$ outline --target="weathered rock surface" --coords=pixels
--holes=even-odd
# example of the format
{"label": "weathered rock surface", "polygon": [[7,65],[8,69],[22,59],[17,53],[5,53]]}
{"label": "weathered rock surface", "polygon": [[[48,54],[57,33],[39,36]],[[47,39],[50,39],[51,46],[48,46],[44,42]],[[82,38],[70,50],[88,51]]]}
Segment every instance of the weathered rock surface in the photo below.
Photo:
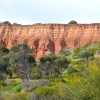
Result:
{"label": "weathered rock surface", "polygon": [[20,26],[14,26],[0,25],[0,43],[8,48],[10,48],[14,45],[20,43],[26,43],[30,46],[35,57],[37,59],[45,55],[52,53],[56,54],[61,50],[65,48],[76,48],[84,45],[88,43],[92,43],[96,41],[100,41],[100,24],[77,24],[73,25],[63,24],[35,24],[37,25]]}

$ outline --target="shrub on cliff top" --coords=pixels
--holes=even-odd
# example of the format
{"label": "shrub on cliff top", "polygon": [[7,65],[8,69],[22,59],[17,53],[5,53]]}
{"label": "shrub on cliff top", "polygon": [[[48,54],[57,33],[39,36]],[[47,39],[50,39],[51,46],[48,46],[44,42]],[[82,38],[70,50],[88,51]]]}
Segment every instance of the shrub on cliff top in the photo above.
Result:
{"label": "shrub on cliff top", "polygon": [[12,24],[8,21],[4,21],[3,24],[11,25]]}
{"label": "shrub on cliff top", "polygon": [[72,20],[67,24],[76,24],[78,23],[74,20]]}

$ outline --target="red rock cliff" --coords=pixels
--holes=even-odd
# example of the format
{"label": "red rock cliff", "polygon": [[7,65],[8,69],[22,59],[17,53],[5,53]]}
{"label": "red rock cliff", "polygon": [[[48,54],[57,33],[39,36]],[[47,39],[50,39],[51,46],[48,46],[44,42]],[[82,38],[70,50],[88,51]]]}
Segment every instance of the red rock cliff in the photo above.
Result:
{"label": "red rock cliff", "polygon": [[21,43],[26,43],[30,46],[35,57],[37,59],[45,55],[52,53],[56,54],[61,50],[67,47],[72,48],[74,48],[82,46],[88,43],[93,43],[95,41],[100,41],[100,24],[77,24],[73,25],[63,24],[35,24],[37,25],[23,26],[14,26],[0,25],[0,44],[1,44],[9,48],[16,44]]}

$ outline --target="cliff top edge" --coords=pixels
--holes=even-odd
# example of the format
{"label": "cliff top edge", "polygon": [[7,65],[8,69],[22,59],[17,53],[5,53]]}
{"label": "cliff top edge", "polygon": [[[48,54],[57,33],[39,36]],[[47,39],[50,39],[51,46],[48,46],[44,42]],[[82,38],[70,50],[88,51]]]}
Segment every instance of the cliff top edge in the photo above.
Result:
{"label": "cliff top edge", "polygon": [[92,26],[96,25],[100,25],[100,23],[96,23],[84,24],[78,24],[80,23],[76,24],[63,24],[51,23],[45,23],[47,24],[39,23],[35,23],[37,24],[27,25],[10,25],[4,24],[0,24],[0,26],[10,26],[14,27],[12,26],[17,27],[25,27],[38,26],[53,26],[51,25],[56,26],[89,26],[94,25]]}

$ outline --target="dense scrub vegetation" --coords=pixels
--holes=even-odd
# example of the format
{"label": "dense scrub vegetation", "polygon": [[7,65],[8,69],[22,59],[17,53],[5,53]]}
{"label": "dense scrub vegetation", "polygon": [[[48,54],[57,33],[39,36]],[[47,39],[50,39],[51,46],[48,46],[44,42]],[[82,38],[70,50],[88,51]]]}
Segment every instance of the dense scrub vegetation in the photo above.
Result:
{"label": "dense scrub vegetation", "polygon": [[41,58],[37,61],[35,61],[34,57],[32,54],[31,50],[28,45],[24,44],[18,44],[14,46],[9,50],[0,44],[0,55],[1,56],[0,61],[0,100],[100,100],[100,49],[100,42],[96,42],[92,44],[88,44],[83,47],[81,47],[74,49],[69,49],[61,50],[58,55],[50,54]]}
{"label": "dense scrub vegetation", "polygon": [[9,25],[22,25],[17,23],[12,23],[8,21],[3,21],[5,22],[0,22],[0,25],[4,25],[3,24],[11,26]]}

